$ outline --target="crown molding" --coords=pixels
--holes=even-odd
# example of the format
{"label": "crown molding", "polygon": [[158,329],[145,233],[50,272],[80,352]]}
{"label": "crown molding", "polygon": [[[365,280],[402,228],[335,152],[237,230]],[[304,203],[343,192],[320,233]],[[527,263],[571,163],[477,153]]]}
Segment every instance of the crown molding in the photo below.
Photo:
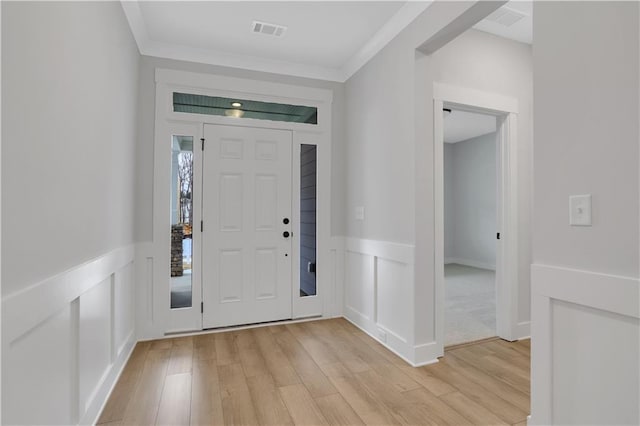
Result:
{"label": "crown molding", "polygon": [[148,31],[147,30],[138,1],[121,0],[122,7],[139,50],[142,55],[143,51],[149,43]]}
{"label": "crown molding", "polygon": [[123,9],[141,54],[169,59],[201,63],[284,75],[338,82],[345,82],[381,50],[419,15],[431,5],[433,1],[409,1],[398,10],[373,36],[364,46],[340,68],[335,68],[278,60],[194,47],[151,40],[149,36],[139,4],[138,0],[121,0]]}
{"label": "crown molding", "polygon": [[344,82],[352,76],[363,66],[379,52],[394,38],[430,6],[434,2],[430,1],[409,1],[398,10],[373,36],[364,46],[343,65]]}
{"label": "crown molding", "polygon": [[207,49],[197,48],[175,44],[150,41],[141,53],[150,56],[222,66],[269,73],[282,74],[298,77],[340,82],[344,81],[342,72],[338,69],[270,59]]}

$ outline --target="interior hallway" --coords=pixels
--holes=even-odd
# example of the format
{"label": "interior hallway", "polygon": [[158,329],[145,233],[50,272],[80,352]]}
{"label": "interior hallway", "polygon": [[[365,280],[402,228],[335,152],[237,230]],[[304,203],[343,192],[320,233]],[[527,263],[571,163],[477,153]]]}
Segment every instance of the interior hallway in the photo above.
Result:
{"label": "interior hallway", "polygon": [[496,336],[496,304],[495,271],[452,263],[445,265],[445,346],[474,341]]}
{"label": "interior hallway", "polygon": [[511,343],[499,340],[450,348],[439,363],[419,368],[413,368],[344,319],[333,319],[144,342],[138,343],[103,412],[98,423],[111,425],[128,424],[279,424],[456,424],[524,424],[529,410],[530,340]]}

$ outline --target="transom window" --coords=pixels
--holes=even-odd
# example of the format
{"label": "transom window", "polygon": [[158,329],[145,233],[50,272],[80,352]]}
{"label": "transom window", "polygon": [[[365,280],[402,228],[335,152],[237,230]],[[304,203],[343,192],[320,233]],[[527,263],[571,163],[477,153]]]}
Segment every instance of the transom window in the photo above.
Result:
{"label": "transom window", "polygon": [[317,125],[317,107],[273,103],[233,98],[217,97],[173,92],[173,108],[174,112],[201,114],[274,121],[302,123]]}

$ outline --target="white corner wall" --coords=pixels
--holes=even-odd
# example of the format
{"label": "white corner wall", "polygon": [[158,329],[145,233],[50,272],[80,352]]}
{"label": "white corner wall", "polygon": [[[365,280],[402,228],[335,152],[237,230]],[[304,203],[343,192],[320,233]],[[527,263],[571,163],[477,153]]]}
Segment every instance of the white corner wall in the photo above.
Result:
{"label": "white corner wall", "polygon": [[[530,424],[640,424],[640,243],[639,210],[640,34],[640,8],[637,2],[604,2],[535,2],[534,7],[535,154],[532,289],[532,409]],[[569,195],[592,194],[593,224],[590,228],[569,226]]]}
{"label": "white corner wall", "polygon": [[444,205],[445,241],[445,263],[454,263],[494,270],[496,261],[496,233],[497,229],[496,206],[497,179],[496,174],[496,134],[492,133],[451,144],[447,143],[444,148]]}
{"label": "white corner wall", "polygon": [[[394,333],[401,337],[397,344],[387,338],[386,345],[398,352],[410,354],[406,357],[415,364],[433,362],[440,354],[436,343],[435,314],[433,184],[433,82],[439,82],[506,95],[519,101],[518,131],[520,235],[516,334],[520,337],[529,335],[529,294],[530,236],[529,224],[530,192],[532,77],[531,46],[472,30],[461,35],[432,55],[427,56],[415,50],[474,6],[475,2],[434,2],[428,9],[346,82],[345,92],[347,117],[346,128],[346,236],[357,247],[366,245],[377,249],[367,255],[376,258],[388,256],[387,245],[400,245],[411,252],[410,259],[414,260],[411,273],[401,274],[391,284],[396,289],[382,296],[377,281],[381,278],[374,259],[346,255],[344,268],[356,275],[347,275],[345,281],[346,303],[350,294],[363,299],[351,302],[351,307],[361,306],[357,314],[347,308],[344,315],[382,341],[384,335],[374,332],[385,326],[375,317],[366,313],[404,308],[412,316],[407,325]],[[365,208],[365,220],[356,219],[355,210],[359,205]]]}
{"label": "white corner wall", "polygon": [[2,389],[2,424],[92,424],[135,343],[133,302],[134,290],[134,221],[137,106],[139,54],[119,2],[43,2],[2,2]]}

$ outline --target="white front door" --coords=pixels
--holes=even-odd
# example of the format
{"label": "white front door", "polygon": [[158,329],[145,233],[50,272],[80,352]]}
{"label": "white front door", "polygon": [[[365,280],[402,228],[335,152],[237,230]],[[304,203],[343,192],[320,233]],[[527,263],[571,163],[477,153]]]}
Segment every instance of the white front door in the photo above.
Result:
{"label": "white front door", "polygon": [[204,124],[203,195],[202,277],[203,305],[203,328],[210,328],[288,319],[292,317],[291,169],[292,135],[290,131]]}

